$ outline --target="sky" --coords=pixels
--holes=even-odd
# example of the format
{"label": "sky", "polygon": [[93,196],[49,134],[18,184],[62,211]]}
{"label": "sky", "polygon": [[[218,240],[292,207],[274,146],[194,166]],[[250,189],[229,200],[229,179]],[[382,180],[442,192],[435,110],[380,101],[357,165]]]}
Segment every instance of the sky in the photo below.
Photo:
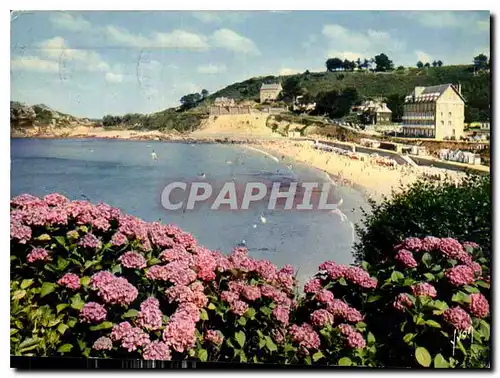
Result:
{"label": "sky", "polygon": [[250,12],[234,11],[153,11],[16,12],[11,15],[11,100],[32,104],[44,103],[54,109],[80,117],[100,118],[106,114],[149,113],[179,105],[179,100],[183,95],[207,89],[211,93],[231,84],[254,76],[283,75],[309,71],[324,71],[326,58],[337,57],[350,60],[369,58],[383,52],[397,65],[415,66],[418,61],[442,60],[444,64],[470,64],[474,56],[483,53],[490,56],[490,16],[488,11],[433,11],[254,11]]}

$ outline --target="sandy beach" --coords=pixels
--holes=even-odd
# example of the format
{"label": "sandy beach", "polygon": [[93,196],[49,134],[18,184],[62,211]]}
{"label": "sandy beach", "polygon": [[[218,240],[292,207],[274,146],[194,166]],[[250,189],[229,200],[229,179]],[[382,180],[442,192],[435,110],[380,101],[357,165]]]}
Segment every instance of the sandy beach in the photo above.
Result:
{"label": "sandy beach", "polygon": [[415,181],[424,174],[439,176],[443,179],[447,176],[453,180],[458,180],[466,174],[462,172],[452,171],[438,168],[402,166],[388,167],[377,165],[374,158],[368,155],[363,156],[364,160],[354,160],[349,157],[330,152],[314,149],[314,143],[309,141],[288,141],[263,141],[252,145],[252,148],[258,148],[272,154],[280,159],[284,156],[308,164],[322,170],[328,174],[337,177],[345,183],[364,188],[365,193],[371,198],[377,201],[391,194],[392,190],[400,190],[401,184],[405,186]]}

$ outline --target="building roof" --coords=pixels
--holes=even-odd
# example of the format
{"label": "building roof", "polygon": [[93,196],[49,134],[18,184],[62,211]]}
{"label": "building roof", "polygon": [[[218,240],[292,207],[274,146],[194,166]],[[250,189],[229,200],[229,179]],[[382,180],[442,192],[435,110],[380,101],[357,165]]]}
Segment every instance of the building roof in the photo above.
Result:
{"label": "building roof", "polygon": [[423,91],[417,96],[415,96],[415,90],[413,90],[411,94],[405,97],[405,102],[434,102],[450,87],[455,91],[464,102],[466,102],[463,96],[458,91],[456,87],[452,84],[442,84],[434,86],[424,87]]}
{"label": "building roof", "polygon": [[262,83],[261,90],[276,90],[281,89],[281,85],[278,83],[275,83],[271,84],[263,84]]}

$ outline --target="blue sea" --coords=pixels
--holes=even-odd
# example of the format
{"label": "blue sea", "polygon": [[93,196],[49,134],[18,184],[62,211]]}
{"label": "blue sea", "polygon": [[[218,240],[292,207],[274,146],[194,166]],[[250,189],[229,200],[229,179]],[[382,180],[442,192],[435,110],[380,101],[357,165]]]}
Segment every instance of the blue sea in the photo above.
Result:
{"label": "blue sea", "polygon": [[[265,180],[285,182],[293,180],[323,182],[330,180],[325,173],[293,161],[285,160],[277,161],[264,154],[235,145],[167,143],[156,141],[138,141],[79,139],[12,139],[11,144],[11,196],[27,193],[40,196],[55,192],[61,193],[71,199],[85,199],[95,203],[104,202],[145,220],[176,224],[194,235],[199,244],[228,254],[235,245],[246,244],[252,257],[268,259],[279,266],[290,263],[298,269],[298,277],[301,282],[315,273],[319,264],[327,259],[348,264],[352,262],[352,247],[355,237],[353,225],[359,222],[362,216],[360,207],[368,208],[362,193],[352,188],[337,185],[334,190],[334,196],[342,201],[339,207],[347,218],[329,212],[268,210],[265,205],[251,206],[249,210],[210,210],[207,206],[191,211],[166,211],[161,204],[161,193],[167,183],[181,180],[194,181],[203,173],[207,180],[243,182]],[[151,159],[153,150],[157,154],[158,160]]]}

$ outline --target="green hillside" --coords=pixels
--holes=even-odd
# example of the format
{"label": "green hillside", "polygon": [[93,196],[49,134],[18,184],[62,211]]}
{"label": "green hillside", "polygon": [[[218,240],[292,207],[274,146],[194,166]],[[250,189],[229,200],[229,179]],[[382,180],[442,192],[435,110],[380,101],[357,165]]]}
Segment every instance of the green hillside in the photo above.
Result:
{"label": "green hillside", "polygon": [[[367,71],[357,72],[347,72],[343,71],[310,73],[307,71],[301,74],[288,76],[271,76],[252,78],[242,82],[233,84],[212,94],[207,98],[212,99],[219,97],[228,97],[237,100],[258,100],[260,87],[263,83],[284,82],[292,77],[300,80],[300,85],[309,94],[314,97],[323,92],[342,91],[348,88],[355,88],[360,98],[382,97],[387,99],[391,110],[397,114],[398,110],[393,107],[401,107],[403,97],[411,92],[415,86],[429,86],[447,83],[462,84],[462,93],[467,100],[466,113],[466,122],[490,120],[490,75],[487,71],[474,75],[472,65],[432,67],[419,69],[415,68],[376,73]],[[403,109],[399,109],[400,114]]]}

